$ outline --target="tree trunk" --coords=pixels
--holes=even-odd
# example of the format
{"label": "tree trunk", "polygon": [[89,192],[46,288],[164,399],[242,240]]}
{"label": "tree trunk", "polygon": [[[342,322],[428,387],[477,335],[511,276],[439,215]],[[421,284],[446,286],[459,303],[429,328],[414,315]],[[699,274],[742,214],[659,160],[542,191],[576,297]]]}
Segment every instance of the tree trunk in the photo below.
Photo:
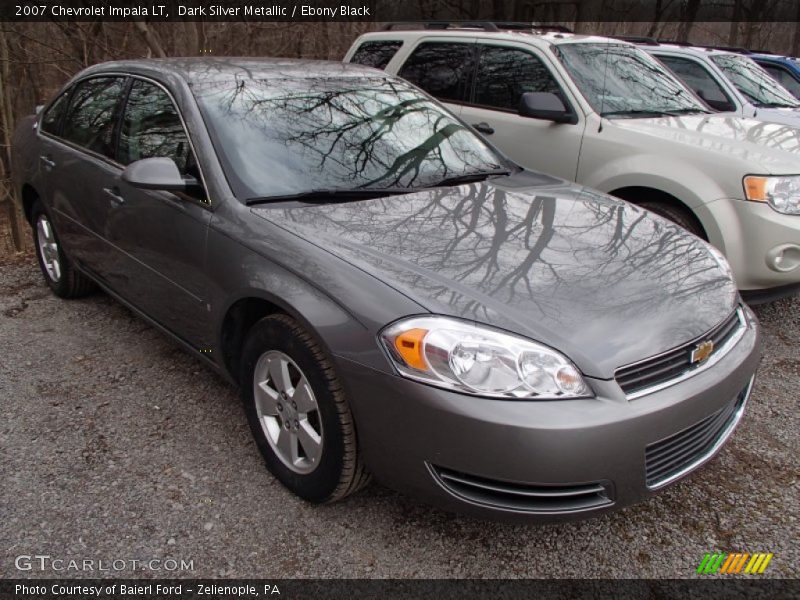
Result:
{"label": "tree trunk", "polygon": [[134,20],[133,23],[136,28],[137,29],[153,55],[158,58],[164,58],[167,56],[162,47],[154,32],[150,29],[145,21],[138,20]]}

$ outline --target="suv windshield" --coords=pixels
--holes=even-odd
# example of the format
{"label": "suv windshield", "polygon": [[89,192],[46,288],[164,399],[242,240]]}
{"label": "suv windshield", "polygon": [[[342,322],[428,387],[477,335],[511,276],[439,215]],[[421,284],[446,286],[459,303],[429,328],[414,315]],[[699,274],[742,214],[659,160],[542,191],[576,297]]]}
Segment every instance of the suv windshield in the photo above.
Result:
{"label": "suv windshield", "polygon": [[796,107],[800,105],[790,92],[783,87],[754,61],[744,56],[719,54],[711,57],[712,61],[718,66],[738,90],[754,105],[762,107]]}
{"label": "suv windshield", "polygon": [[248,200],[310,195],[338,196],[347,191],[405,190],[436,185],[453,178],[482,174],[496,174],[509,166],[489,146],[445,109],[405,82],[384,77],[366,78],[307,77],[303,78],[230,79],[197,82],[192,88],[207,122],[227,176],[237,196]]}
{"label": "suv windshield", "polygon": [[656,60],[638,48],[629,45],[610,43],[568,43],[554,47],[555,53],[594,110],[603,117],[647,117],[708,112],[704,106]]}

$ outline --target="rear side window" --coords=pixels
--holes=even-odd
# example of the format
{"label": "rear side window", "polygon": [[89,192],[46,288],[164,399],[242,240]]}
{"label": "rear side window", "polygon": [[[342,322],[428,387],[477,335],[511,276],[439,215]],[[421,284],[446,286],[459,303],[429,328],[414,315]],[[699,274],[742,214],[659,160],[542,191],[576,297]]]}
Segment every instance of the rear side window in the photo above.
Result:
{"label": "rear side window", "polygon": [[800,82],[787,70],[782,67],[763,63],[759,63],[761,67],[765,69],[770,75],[788,90],[796,97],[800,99]]}
{"label": "rear side window", "polygon": [[402,41],[368,41],[361,44],[350,59],[350,62],[381,69],[385,68],[402,45]]}
{"label": "rear side window", "polygon": [[506,110],[517,111],[521,95],[527,92],[548,92],[560,94],[560,88],[549,70],[539,58],[525,51],[510,48],[496,47],[484,47],[480,55],[476,77],[474,103],[479,105]]}
{"label": "rear side window", "polygon": [[70,90],[68,90],[63,93],[55,100],[44,114],[41,121],[41,131],[57,136],[60,134],[62,118],[66,111],[69,102]]}
{"label": "rear side window", "polygon": [[125,79],[121,77],[97,77],[79,83],[73,95],[69,110],[63,128],[62,137],[80,146],[106,156],[113,157],[113,131],[119,103],[124,89]]}
{"label": "rear side window", "polygon": [[399,75],[434,96],[445,101],[450,100],[463,102],[467,100],[470,78],[474,64],[474,44],[427,42],[417,47],[409,57],[400,71]]}
{"label": "rear side window", "polygon": [[734,106],[719,84],[703,66],[695,61],[685,58],[670,56],[656,56],[663,63],[682,81],[710,106],[716,110],[734,110]]}

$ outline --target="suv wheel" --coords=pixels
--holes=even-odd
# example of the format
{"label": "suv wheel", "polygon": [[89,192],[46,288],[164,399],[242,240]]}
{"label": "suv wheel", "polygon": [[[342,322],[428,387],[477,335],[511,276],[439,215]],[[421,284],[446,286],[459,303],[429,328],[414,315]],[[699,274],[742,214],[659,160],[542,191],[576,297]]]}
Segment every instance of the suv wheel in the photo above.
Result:
{"label": "suv wheel", "polygon": [[46,282],[53,292],[58,296],[64,298],[74,298],[86,295],[94,291],[96,286],[93,282],[84,275],[76,270],[65,254],[59,243],[58,237],[52,222],[40,201],[36,201],[32,210],[32,223],[34,240],[38,262]]}
{"label": "suv wheel", "polygon": [[246,338],[242,356],[241,393],[251,430],[270,472],[295,494],[311,502],[324,503],[336,501],[354,492],[366,484],[369,478],[358,452],[355,426],[344,391],[332,364],[312,337],[293,319],[286,315],[272,315],[262,319],[252,327]]}
{"label": "suv wheel", "polygon": [[638,205],[667,219],[673,222],[702,239],[706,240],[706,236],[700,224],[694,215],[686,209],[675,205],[658,202],[640,202]]}

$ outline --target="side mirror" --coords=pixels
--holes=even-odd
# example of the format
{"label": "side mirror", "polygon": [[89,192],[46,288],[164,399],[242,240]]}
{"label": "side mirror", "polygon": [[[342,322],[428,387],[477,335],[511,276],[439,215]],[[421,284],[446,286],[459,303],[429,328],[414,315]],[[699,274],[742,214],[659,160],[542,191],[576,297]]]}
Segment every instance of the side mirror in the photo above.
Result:
{"label": "side mirror", "polygon": [[44,105],[42,104],[40,104],[35,106],[35,115],[39,115],[42,111],[44,109]]}
{"label": "side mirror", "polygon": [[184,191],[193,183],[182,176],[176,164],[171,158],[163,157],[153,157],[136,161],[128,165],[121,174],[121,179],[132,186],[140,189],[168,191]]}
{"label": "side mirror", "polygon": [[574,124],[578,122],[577,116],[572,111],[568,110],[561,98],[557,94],[550,92],[527,92],[521,95],[518,113],[520,116],[537,119],[552,121],[558,123],[567,123]]}

